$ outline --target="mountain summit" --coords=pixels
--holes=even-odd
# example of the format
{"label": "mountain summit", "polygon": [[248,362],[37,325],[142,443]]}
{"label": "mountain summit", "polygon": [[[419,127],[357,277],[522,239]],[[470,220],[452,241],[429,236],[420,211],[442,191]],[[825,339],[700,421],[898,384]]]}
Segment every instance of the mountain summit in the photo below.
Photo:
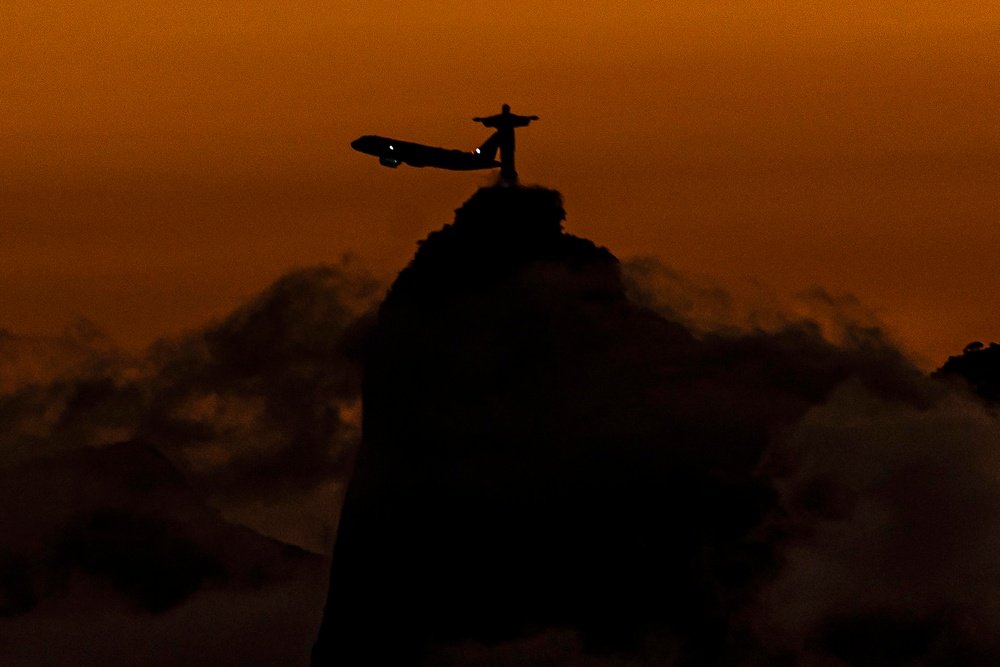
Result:
{"label": "mountain summit", "polygon": [[[830,341],[818,321],[791,317],[772,331],[754,327],[713,330],[682,324],[628,298],[618,260],[607,250],[562,231],[564,212],[559,193],[541,188],[495,187],[478,190],[456,213],[454,222],[428,236],[383,301],[364,358],[362,441],[341,516],[324,619],[313,652],[313,665],[540,666],[823,664],[907,664],[924,655],[928,664],[946,664],[956,641],[992,657],[992,647],[966,631],[931,577],[901,574],[885,586],[886,573],[940,572],[955,554],[910,548],[935,542],[955,516],[973,516],[990,493],[967,495],[967,481],[943,484],[940,469],[954,470],[956,480],[979,479],[961,461],[979,461],[979,438],[917,441],[929,414],[946,409],[941,386],[919,373],[877,328],[855,320],[825,293],[817,295],[843,329],[843,342]],[[893,530],[872,534],[883,507],[893,507]],[[915,507],[912,488],[937,501]],[[899,602],[918,589],[928,604]],[[966,442],[967,454],[954,457],[953,443]],[[950,508],[929,520],[929,507]],[[872,568],[874,548],[885,567]],[[980,433],[975,419],[961,428]],[[892,642],[867,641],[891,633]]]}
{"label": "mountain summit", "polygon": [[[671,482],[647,444],[663,435],[667,423],[646,408],[663,367],[680,368],[696,343],[687,330],[627,301],[617,260],[608,250],[562,231],[564,212],[559,192],[540,188],[491,187],[478,190],[456,213],[454,223],[429,235],[387,294],[367,355],[364,386],[363,441],[341,518],[324,621],[314,652],[314,665],[407,664],[476,664],[484,658],[467,646],[499,647],[554,628],[578,631],[586,650],[613,651],[637,648],[647,624],[671,611],[652,599],[669,588],[674,599],[687,596],[697,582],[649,580],[652,563],[665,569],[690,556],[671,546],[668,533],[652,536],[645,525],[652,507],[680,507],[673,497],[681,487]],[[675,524],[681,515],[669,510],[663,518]],[[670,466],[674,481],[683,466]]]}
{"label": "mountain summit", "polygon": [[383,312],[411,306],[450,302],[464,292],[498,289],[515,274],[529,267],[561,267],[610,297],[624,299],[617,260],[609,251],[583,239],[564,233],[562,226],[565,216],[560,193],[549,189],[499,186],[479,189],[456,213],[454,223],[432,233],[421,243],[414,259],[398,276],[387,297]]}

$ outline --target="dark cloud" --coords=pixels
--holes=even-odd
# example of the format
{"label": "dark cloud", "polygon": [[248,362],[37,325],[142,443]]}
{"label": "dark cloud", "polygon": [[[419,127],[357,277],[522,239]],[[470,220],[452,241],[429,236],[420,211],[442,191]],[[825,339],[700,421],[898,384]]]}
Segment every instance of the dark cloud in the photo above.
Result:
{"label": "dark cloud", "polygon": [[[753,616],[765,638],[815,657],[825,648],[855,654],[863,649],[860,639],[874,628],[887,628],[885,641],[870,646],[868,657],[847,660],[848,664],[907,664],[904,653],[912,651],[927,664],[948,664],[953,650],[997,656],[996,629],[1000,620],[993,600],[1000,589],[1000,572],[993,561],[1000,544],[996,538],[1000,513],[1000,488],[996,476],[1000,439],[996,415],[962,396],[947,396],[926,408],[876,396],[855,382],[841,386],[826,404],[813,408],[774,448],[786,459],[774,478],[782,494],[786,525],[794,536],[782,546],[782,567],[760,592]],[[877,657],[896,643],[894,662],[877,662]],[[859,635],[851,640],[848,630],[854,628]]]}
{"label": "dark cloud", "polygon": [[[136,440],[160,450],[219,507],[235,518],[314,550],[328,548],[336,512],[326,506],[338,500],[360,430],[360,354],[368,324],[366,315],[380,294],[379,283],[348,261],[340,265],[303,269],[284,276],[255,299],[225,319],[178,339],[160,341],[139,358],[124,354],[91,327],[82,324],[58,339],[32,339],[6,334],[0,339],[5,383],[0,398],[0,463],[12,464],[45,455]],[[308,508],[308,517],[297,516],[293,506]],[[271,508],[269,512],[256,511],[261,502]],[[273,508],[287,506],[279,516]]]}
{"label": "dark cloud", "polygon": [[343,477],[357,434],[360,409],[360,353],[367,324],[365,314],[380,294],[378,282],[333,266],[287,274],[252,302],[218,324],[177,342],[163,341],[151,353],[159,369],[150,382],[153,399],[137,431],[187,470],[205,481],[216,493],[259,496],[288,487],[312,486],[333,476]]}
{"label": "dark cloud", "polygon": [[[137,361],[117,348],[114,343],[87,321],[80,319],[58,337],[22,336],[0,331],[0,467],[80,446],[127,439],[131,434],[129,428],[129,398],[117,390],[124,389],[125,379],[137,369]],[[102,401],[96,397],[103,394],[114,400]]]}
{"label": "dark cloud", "polygon": [[[378,283],[349,263],[290,272],[230,317],[177,339],[160,341],[143,355],[127,355],[91,326],[81,323],[57,339],[0,336],[0,426],[0,638],[0,655],[5,663],[27,665],[36,634],[64,644],[76,629],[81,633],[79,651],[49,651],[60,664],[178,664],[168,652],[158,655],[138,643],[113,657],[122,635],[132,633],[162,645],[165,637],[187,664],[303,664],[323,602],[308,591],[322,590],[324,559],[263,535],[267,534],[318,552],[331,543],[340,498],[360,427],[360,351],[364,343],[368,312],[379,295]],[[210,650],[196,656],[191,636],[207,644],[219,640],[193,623],[239,638],[239,627],[226,625],[230,617],[261,628],[266,615],[276,627],[289,627],[288,636],[264,635],[223,656]],[[184,638],[170,635],[184,626]]]}

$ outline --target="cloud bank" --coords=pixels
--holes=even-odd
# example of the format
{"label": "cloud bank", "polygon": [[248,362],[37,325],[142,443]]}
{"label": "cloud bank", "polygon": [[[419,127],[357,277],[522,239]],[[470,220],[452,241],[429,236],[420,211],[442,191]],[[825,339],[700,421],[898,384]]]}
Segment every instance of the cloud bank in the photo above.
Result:
{"label": "cloud bank", "polygon": [[85,321],[54,338],[0,335],[0,567],[0,656],[10,664],[88,664],[305,664],[321,607],[325,560],[313,554],[328,549],[334,533],[337,509],[360,427],[360,354],[369,310],[379,294],[378,283],[348,263],[293,271],[228,317],[177,339],[160,341],[143,355],[127,355]]}

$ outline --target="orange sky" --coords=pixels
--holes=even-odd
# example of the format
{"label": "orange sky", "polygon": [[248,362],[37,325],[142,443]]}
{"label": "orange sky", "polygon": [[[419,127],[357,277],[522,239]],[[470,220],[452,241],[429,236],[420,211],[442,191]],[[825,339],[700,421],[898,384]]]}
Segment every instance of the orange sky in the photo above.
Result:
{"label": "orange sky", "polygon": [[736,282],[751,277],[789,293],[815,285],[856,294],[877,311],[907,345],[933,365],[974,339],[1000,340],[1000,119],[1000,2],[604,2],[400,2],[328,3],[150,0],[145,2],[5,0],[0,24],[0,326],[19,332],[54,332],[76,315],[86,316],[132,347],[222,315],[291,267],[330,261],[349,251],[386,276],[404,264],[425,234],[451,219],[451,211],[488,178],[482,174],[382,168],[347,146],[357,135],[373,133],[452,147],[474,147],[486,136],[470,117],[494,113],[502,101],[543,120],[520,132],[518,160],[522,179],[562,190],[569,214],[568,230],[606,245],[621,257],[653,253],[678,269]]}

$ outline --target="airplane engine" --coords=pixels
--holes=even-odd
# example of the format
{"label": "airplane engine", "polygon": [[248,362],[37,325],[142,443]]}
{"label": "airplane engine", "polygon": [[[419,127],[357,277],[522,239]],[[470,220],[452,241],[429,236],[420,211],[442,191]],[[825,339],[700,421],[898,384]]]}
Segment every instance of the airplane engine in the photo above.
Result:
{"label": "airplane engine", "polygon": [[393,168],[397,168],[401,162],[396,159],[385,157],[379,157],[379,163],[383,166]]}

